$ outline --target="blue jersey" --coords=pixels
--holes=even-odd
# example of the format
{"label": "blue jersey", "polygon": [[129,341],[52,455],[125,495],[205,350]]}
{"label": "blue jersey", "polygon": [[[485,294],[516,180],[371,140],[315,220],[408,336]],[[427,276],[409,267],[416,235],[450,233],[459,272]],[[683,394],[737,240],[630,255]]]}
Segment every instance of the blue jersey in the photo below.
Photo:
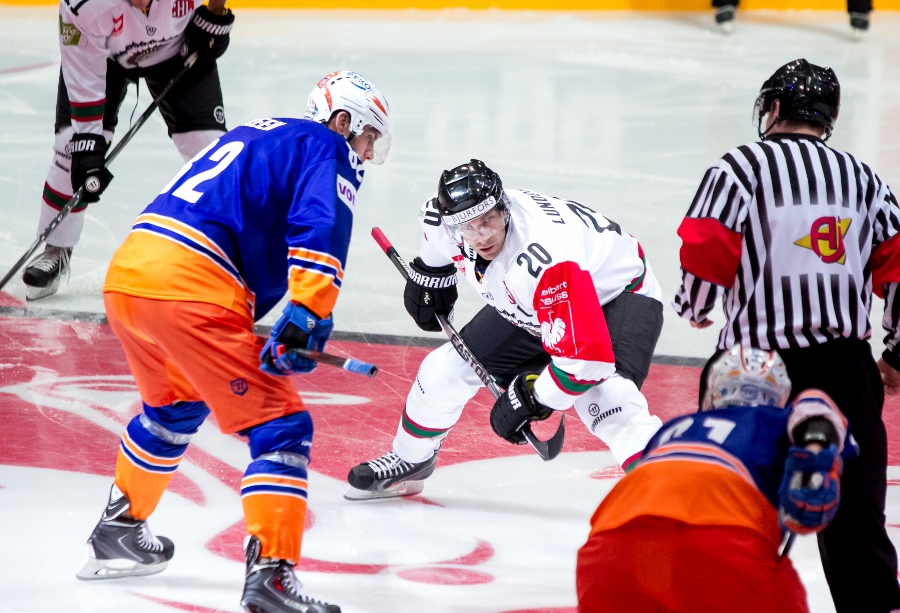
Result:
{"label": "blue jersey", "polygon": [[315,122],[295,119],[257,119],[226,133],[189,162],[135,221],[132,234],[113,259],[104,289],[153,298],[208,302],[247,312],[258,321],[290,290],[290,297],[322,318],[331,313],[342,283],[351,234],[356,195],[363,177],[362,164],[344,137]]}

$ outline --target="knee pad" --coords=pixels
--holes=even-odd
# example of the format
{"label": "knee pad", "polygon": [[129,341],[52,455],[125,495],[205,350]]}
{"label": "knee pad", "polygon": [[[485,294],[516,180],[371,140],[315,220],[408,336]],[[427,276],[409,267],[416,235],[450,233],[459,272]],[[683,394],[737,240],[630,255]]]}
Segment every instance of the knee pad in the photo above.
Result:
{"label": "knee pad", "polygon": [[172,139],[177,149],[185,161],[189,161],[196,155],[211,143],[225,134],[225,131],[219,130],[197,130],[188,132],[172,134]]}
{"label": "knee pad", "polygon": [[120,443],[123,454],[133,463],[147,471],[160,473],[175,472],[192,436],[210,413],[204,402],[187,402],[159,407],[150,407],[144,403],[144,411],[130,421]]}
{"label": "knee pad", "polygon": [[251,457],[255,460],[266,460],[293,466],[301,464],[304,468],[309,459],[313,436],[313,425],[311,417],[306,410],[289,415],[280,417],[264,423],[243,432],[249,439]]}

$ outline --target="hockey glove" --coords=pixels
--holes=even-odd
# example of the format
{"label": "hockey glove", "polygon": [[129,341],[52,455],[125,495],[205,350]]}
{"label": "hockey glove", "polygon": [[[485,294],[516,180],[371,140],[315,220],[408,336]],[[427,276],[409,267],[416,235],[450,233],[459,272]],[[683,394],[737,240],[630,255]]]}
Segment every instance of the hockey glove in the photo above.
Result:
{"label": "hockey glove", "polygon": [[530,421],[538,421],[546,419],[552,414],[553,409],[540,403],[535,396],[533,386],[538,377],[538,373],[525,373],[515,377],[507,390],[496,401],[491,411],[490,418],[491,427],[497,435],[513,444],[523,444],[527,442],[521,430]]}
{"label": "hockey glove", "polygon": [[108,146],[103,136],[94,134],[81,133],[74,135],[70,142],[71,156],[71,180],[73,193],[83,186],[84,190],[81,200],[85,203],[93,203],[99,201],[100,196],[114,177],[104,166],[105,156]]}
{"label": "hockey glove", "polygon": [[322,352],[333,328],[333,321],[331,315],[321,320],[300,305],[293,302],[288,302],[281,317],[272,329],[270,336],[260,354],[260,369],[272,375],[281,376],[292,374],[303,374],[311,372],[316,368],[316,362],[291,351],[291,349],[302,348]]}
{"label": "hockey glove", "polygon": [[404,291],[404,305],[407,311],[421,329],[425,331],[439,332],[441,328],[435,316],[439,314],[446,316],[448,320],[452,321],[453,306],[458,297],[456,271],[455,265],[451,264],[436,268],[425,265],[421,258],[417,257],[409,265],[411,272]]}
{"label": "hockey glove", "polygon": [[195,12],[185,31],[185,38],[188,52],[183,55],[188,55],[195,51],[199,52],[197,64],[211,68],[217,59],[223,55],[229,46],[230,36],[235,16],[228,8],[223,16],[214,13],[205,5],[201,5]]}
{"label": "hockey glove", "polygon": [[807,534],[820,531],[826,527],[835,516],[840,502],[840,477],[842,469],[842,461],[835,444],[817,453],[801,447],[791,446],[785,465],[785,473],[779,489],[779,521],[784,528],[798,534]]}

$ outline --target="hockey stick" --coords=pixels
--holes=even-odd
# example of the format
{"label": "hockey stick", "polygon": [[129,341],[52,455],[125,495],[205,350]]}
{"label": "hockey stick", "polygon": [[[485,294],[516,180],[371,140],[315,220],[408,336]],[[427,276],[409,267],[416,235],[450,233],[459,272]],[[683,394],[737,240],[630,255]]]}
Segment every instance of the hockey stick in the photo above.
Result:
{"label": "hockey stick", "polygon": [[779,556],[779,560],[787,557],[793,545],[794,541],[796,537],[796,533],[792,532],[789,532],[787,539],[783,548]]}
{"label": "hockey stick", "polygon": [[[444,316],[438,314],[436,317],[441,327],[460,356],[474,371],[495,399],[499,398],[503,393],[483,366],[471,352],[461,337]],[[563,413],[556,433],[546,441],[542,441],[535,436],[529,424],[525,424],[521,430],[527,441],[544,461],[552,460],[560,454],[563,445],[565,430],[565,416]],[[371,230],[373,237],[401,274],[405,277],[409,278],[409,271],[408,266],[378,226]]]}
{"label": "hockey stick", "polygon": [[298,348],[293,348],[288,351],[319,363],[334,366],[353,373],[364,375],[371,378],[377,376],[378,366],[350,358],[345,358],[331,354]]}
{"label": "hockey stick", "polygon": [[[113,149],[104,161],[104,167],[108,167],[134,135],[156,109],[164,98],[178,81],[184,76],[197,60],[199,54],[195,52],[186,58],[181,69],[170,81]],[[69,201],[65,204],[57,215],[31,245],[24,255],[20,258],[0,281],[0,290],[4,287],[63,220],[80,202],[84,194],[84,189],[82,185],[75,193]]]}

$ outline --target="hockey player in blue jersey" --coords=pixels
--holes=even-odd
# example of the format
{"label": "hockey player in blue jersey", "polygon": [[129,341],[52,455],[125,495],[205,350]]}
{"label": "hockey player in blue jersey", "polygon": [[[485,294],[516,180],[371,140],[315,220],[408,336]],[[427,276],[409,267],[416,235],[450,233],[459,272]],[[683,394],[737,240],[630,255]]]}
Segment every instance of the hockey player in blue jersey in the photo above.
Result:
{"label": "hockey player in blue jersey", "polygon": [[[286,374],[310,372],[316,364],[289,351],[292,347],[322,350],[333,328],[331,313],[343,282],[356,200],[365,162],[383,163],[390,145],[390,117],[386,100],[371,83],[356,73],[341,71],[322,78],[309,97],[305,119],[255,119],[227,133],[196,155],[144,210],[111,261],[103,292],[109,323],[121,342],[144,404],[144,411],[130,422],[120,441],[114,484],[107,507],[88,541],[89,559],[77,576],[84,580],[159,573],[175,552],[171,540],[151,535],[146,521],[157,505],[192,437],[211,410],[222,432],[247,436],[252,458],[240,486],[247,533],[247,572],[241,606],[254,613],[339,613],[340,608],[302,595],[293,568],[300,556],[307,497],[307,472],[314,424]],[[290,299],[265,344],[253,334],[253,323],[274,307],[287,292]]]}
{"label": "hockey player in blue jersey", "polygon": [[792,390],[784,364],[776,352],[734,347],[711,366],[701,413],[672,419],[651,439],[638,466],[615,486],[596,510],[587,543],[579,550],[576,579],[580,613],[707,613],[712,610],[733,613],[808,613],[805,590],[788,558],[779,556],[778,549],[784,529],[804,535],[822,530],[836,514],[840,498],[840,476],[844,460],[855,458],[858,451],[843,414],[825,393],[814,389],[801,391],[787,408],[783,408]]}

